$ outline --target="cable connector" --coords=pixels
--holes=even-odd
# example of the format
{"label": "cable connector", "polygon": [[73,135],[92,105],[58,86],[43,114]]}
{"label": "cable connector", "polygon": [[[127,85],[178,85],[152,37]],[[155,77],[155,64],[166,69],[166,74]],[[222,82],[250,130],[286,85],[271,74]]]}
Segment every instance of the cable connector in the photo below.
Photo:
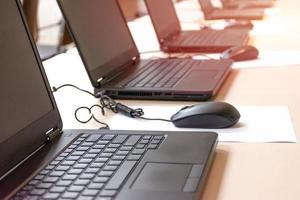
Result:
{"label": "cable connector", "polygon": [[129,117],[133,118],[138,117],[140,117],[144,115],[144,114],[143,110],[139,108],[140,109],[133,109],[123,104],[119,103],[117,103],[115,108],[117,112]]}

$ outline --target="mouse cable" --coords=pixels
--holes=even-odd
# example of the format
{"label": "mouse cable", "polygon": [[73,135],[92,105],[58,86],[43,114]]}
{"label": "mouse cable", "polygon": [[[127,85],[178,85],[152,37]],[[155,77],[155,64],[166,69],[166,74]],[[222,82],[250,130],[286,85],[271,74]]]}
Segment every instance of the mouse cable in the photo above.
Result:
{"label": "mouse cable", "polygon": [[[139,108],[135,109],[129,107],[123,104],[117,102],[108,96],[103,94],[105,92],[103,91],[101,92],[96,95],[87,90],[82,89],[72,84],[65,84],[58,87],[53,87],[51,91],[56,92],[61,89],[67,87],[71,87],[90,95],[94,97],[95,98],[99,98],[101,107],[105,108],[112,111],[114,113],[119,113],[131,118],[136,118],[144,120],[155,121],[172,122],[172,120],[157,118],[153,118],[143,117],[144,113],[143,109]],[[83,108],[85,109],[88,107],[79,107],[75,112],[76,120],[82,123],[80,119],[79,121],[77,115],[78,110]],[[92,115],[93,119],[98,122],[100,120],[98,120]],[[102,110],[102,115],[106,114],[105,113],[103,109]],[[101,124],[105,125],[109,126],[108,125],[102,122],[101,123]],[[95,105],[90,108],[92,108],[98,105]]]}

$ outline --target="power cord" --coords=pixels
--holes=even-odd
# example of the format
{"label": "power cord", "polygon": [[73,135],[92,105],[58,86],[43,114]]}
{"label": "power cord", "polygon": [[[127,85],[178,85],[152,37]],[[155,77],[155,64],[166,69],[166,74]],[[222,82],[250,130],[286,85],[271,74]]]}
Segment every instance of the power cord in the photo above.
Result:
{"label": "power cord", "polygon": [[[87,90],[82,89],[75,85],[71,84],[65,84],[58,87],[52,87],[52,91],[55,92],[63,88],[69,87],[74,88],[80,91],[90,95],[94,97],[95,98],[99,98],[100,102],[100,105],[96,104],[90,107],[82,106],[76,109],[74,113],[75,119],[79,122],[85,124],[89,122],[93,119],[94,120],[98,123],[105,126],[101,128],[104,128],[109,129],[109,125],[108,124],[103,122],[96,118],[92,110],[97,107],[101,109],[101,113],[104,117],[105,113],[105,109],[112,111],[114,113],[119,113],[131,118],[138,118],[138,119],[154,121],[172,122],[172,120],[158,118],[154,118],[142,117],[144,116],[144,112],[142,108],[133,109],[121,103],[119,103],[114,100],[108,96],[104,95],[104,91],[101,92],[96,95]],[[87,110],[89,113],[90,117],[86,120],[81,120],[78,113],[82,110]]]}

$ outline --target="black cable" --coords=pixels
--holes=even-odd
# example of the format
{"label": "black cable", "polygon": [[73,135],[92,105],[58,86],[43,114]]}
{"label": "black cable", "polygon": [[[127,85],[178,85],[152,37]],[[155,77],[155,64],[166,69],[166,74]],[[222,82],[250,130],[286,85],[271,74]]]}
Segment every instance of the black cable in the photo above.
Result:
{"label": "black cable", "polygon": [[153,118],[139,117],[135,117],[137,118],[144,119],[142,120],[156,121],[170,122],[172,122],[172,120],[157,118]]}
{"label": "black cable", "polygon": [[98,96],[86,90],[80,88],[72,84],[65,84],[63,85],[62,85],[58,87],[52,87],[53,92],[56,92],[61,89],[65,87],[71,87],[83,92],[88,94],[96,98],[98,98]]}
{"label": "black cable", "polygon": [[[93,108],[97,107],[101,109],[102,115],[105,115],[105,111],[104,108],[110,110],[115,113],[120,113],[128,117],[135,118],[137,118],[145,120],[157,121],[172,122],[171,120],[165,119],[155,118],[151,118],[143,117],[144,113],[143,109],[141,108],[133,109],[123,104],[117,102],[108,96],[100,93],[99,95],[95,95],[92,93],[88,91],[71,84],[65,84],[58,87],[53,87],[53,92],[57,92],[58,90],[63,88],[66,87],[71,87],[88,94],[96,98],[99,98],[100,102],[100,105],[94,105],[89,108],[85,106],[82,106],[76,109],[74,113],[75,117],[76,120],[81,123],[85,124],[89,122],[93,119],[97,122],[105,126],[105,128],[109,128],[108,124],[102,122],[96,118],[92,112]],[[88,110],[90,115],[91,115],[90,118],[84,121],[78,118],[78,112],[83,109]]]}

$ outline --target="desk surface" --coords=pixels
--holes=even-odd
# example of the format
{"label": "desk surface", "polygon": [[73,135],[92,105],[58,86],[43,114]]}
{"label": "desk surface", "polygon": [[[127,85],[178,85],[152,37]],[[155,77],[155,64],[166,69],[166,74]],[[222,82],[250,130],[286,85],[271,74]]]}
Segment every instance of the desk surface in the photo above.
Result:
{"label": "desk surface", "polygon": [[[300,144],[284,143],[219,143],[216,151],[216,155],[203,195],[204,200],[252,200],[262,199],[279,200],[300,199]],[[299,65],[269,68],[252,68],[234,69],[214,100],[226,101],[236,105],[288,105],[295,131],[299,140],[300,136],[300,110],[300,90],[298,89],[300,73],[300,62]],[[279,0],[275,8],[267,11],[268,15],[264,21],[255,22],[256,27],[252,33],[251,43],[256,46],[262,51],[293,51],[300,50],[300,23],[296,22],[300,19],[300,1],[294,0]],[[44,63],[46,71],[52,86],[56,86],[66,83],[73,83],[92,91],[92,87],[79,57],[75,51],[60,55]],[[66,89],[55,94],[56,100],[62,116],[65,128],[97,128],[98,124],[94,123],[83,125],[77,123],[73,116],[74,111],[78,106],[95,104],[97,100],[71,89]],[[158,48],[155,36],[148,17],[145,17],[129,24],[140,51],[154,50]],[[188,19],[196,18],[202,15],[195,10],[197,2],[193,1],[178,5],[178,11],[181,17]],[[150,105],[187,105],[191,102],[129,101],[122,101],[127,104],[141,106]],[[184,23],[183,27],[197,27],[197,23]],[[113,114],[109,113],[101,119],[108,122]],[[187,12],[186,7],[191,7],[193,11]]]}

